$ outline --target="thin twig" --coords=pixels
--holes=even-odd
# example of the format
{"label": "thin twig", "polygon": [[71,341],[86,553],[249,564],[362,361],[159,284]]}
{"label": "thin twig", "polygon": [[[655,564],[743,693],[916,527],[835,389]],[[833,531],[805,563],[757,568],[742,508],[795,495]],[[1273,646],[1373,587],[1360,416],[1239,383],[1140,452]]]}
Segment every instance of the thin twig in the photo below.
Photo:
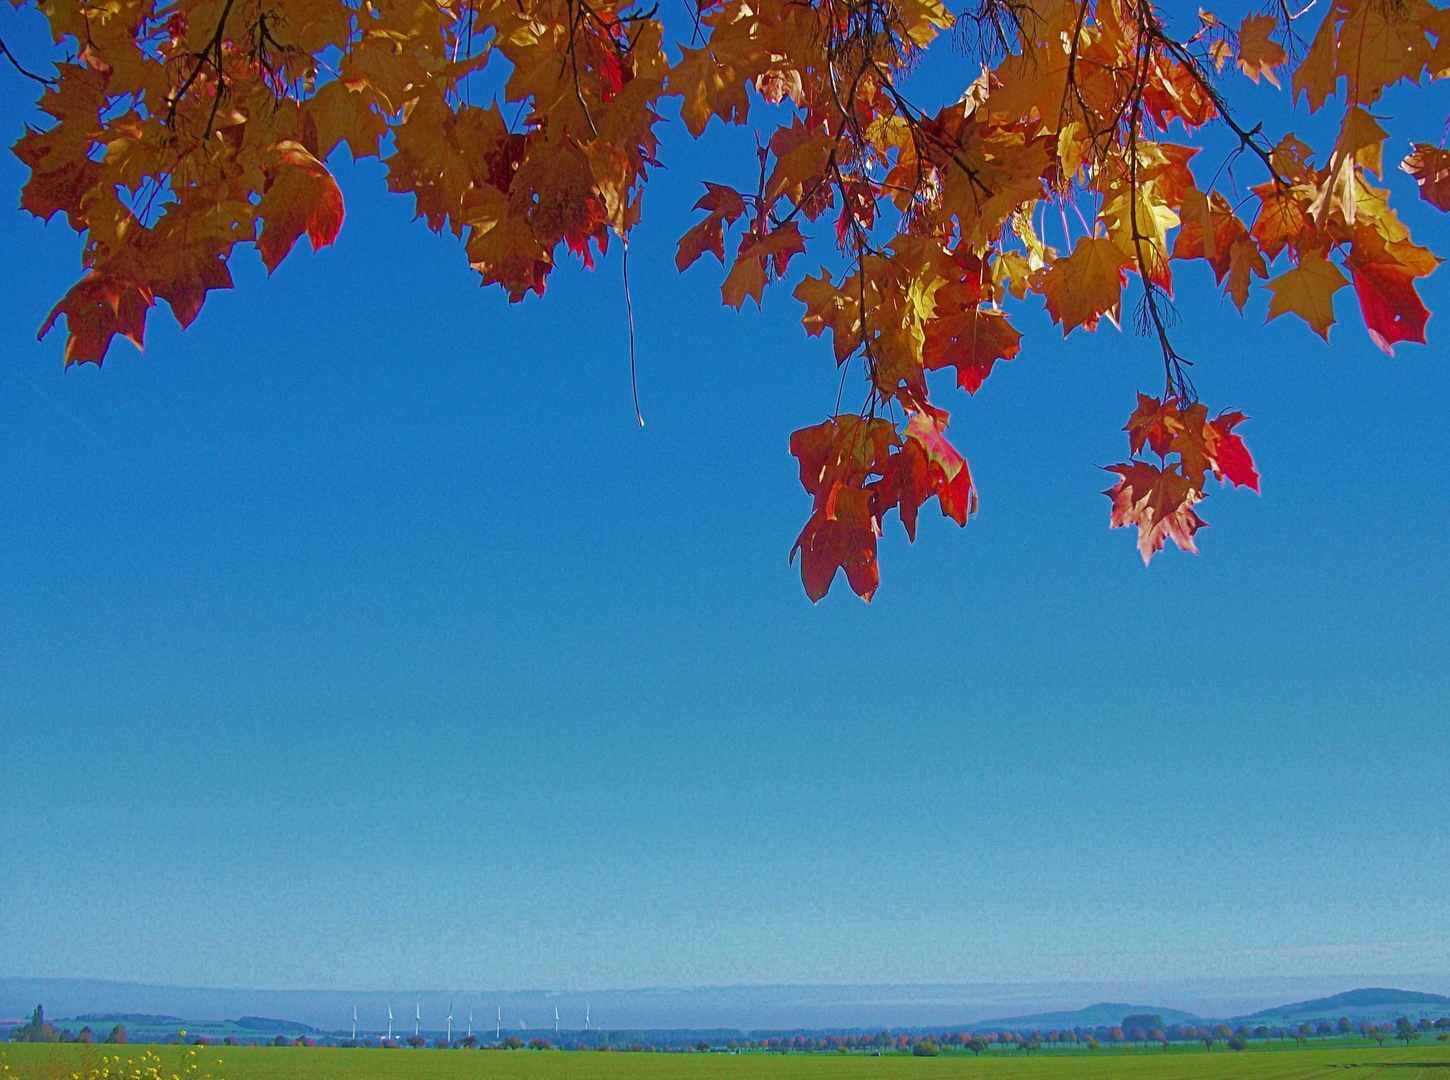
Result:
{"label": "thin twig", "polygon": [[8,48],[4,41],[0,38],[0,54],[4,55],[19,73],[48,87],[55,88],[58,84],[56,80],[47,78],[32,72],[22,65]]}

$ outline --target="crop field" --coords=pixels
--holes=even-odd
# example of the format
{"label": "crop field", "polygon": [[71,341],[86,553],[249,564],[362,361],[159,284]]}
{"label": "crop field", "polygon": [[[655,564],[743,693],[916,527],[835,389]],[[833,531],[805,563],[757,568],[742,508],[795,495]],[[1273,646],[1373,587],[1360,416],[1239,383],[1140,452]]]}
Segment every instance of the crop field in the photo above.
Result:
{"label": "crop field", "polygon": [[1406,1047],[1377,1046],[1194,1051],[1113,1050],[1040,1053],[1028,1057],[1015,1053],[953,1054],[930,1058],[833,1054],[560,1052],[556,1051],[428,1051],[267,1047],[85,1046],[49,1044],[0,1045],[0,1080],[212,1080],[726,1080],[930,1080],[959,1077],[974,1080],[1316,1080],[1333,1076],[1348,1080],[1450,1080],[1450,1047],[1430,1045]]}

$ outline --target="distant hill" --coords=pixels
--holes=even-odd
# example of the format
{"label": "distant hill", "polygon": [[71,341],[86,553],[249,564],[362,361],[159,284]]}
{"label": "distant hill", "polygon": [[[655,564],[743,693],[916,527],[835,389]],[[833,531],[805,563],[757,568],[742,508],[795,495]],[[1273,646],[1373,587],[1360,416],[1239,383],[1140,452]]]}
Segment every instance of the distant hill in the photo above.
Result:
{"label": "distant hill", "polygon": [[1392,1013],[1404,1015],[1435,1012],[1450,1013],[1450,997],[1438,994],[1393,988],[1373,987],[1352,990],[1328,996],[1262,1010],[1237,1019],[1260,1022],[1317,1019],[1327,1019],[1342,1015],[1357,1019],[1382,1019]]}
{"label": "distant hill", "polygon": [[250,1016],[246,1016],[230,1022],[241,1029],[274,1033],[321,1034],[320,1028],[296,1021]]}
{"label": "distant hill", "polygon": [[135,1013],[83,1013],[71,1019],[85,1023],[108,1023],[161,1025],[180,1024],[185,1022],[181,1017]]}
{"label": "distant hill", "polygon": [[1169,1024],[1197,1024],[1202,1022],[1200,1017],[1192,1013],[1159,1006],[1107,1003],[1100,1003],[1077,1010],[1052,1012],[987,1020],[975,1022],[970,1026],[979,1029],[999,1029],[1009,1031],[1109,1026],[1119,1025],[1126,1016],[1137,1014],[1156,1014]]}

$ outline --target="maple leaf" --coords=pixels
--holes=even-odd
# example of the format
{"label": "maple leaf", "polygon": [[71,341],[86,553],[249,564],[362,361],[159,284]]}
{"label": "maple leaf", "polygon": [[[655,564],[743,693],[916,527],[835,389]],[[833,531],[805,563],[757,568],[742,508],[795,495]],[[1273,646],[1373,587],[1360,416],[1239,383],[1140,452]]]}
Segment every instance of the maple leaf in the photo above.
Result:
{"label": "maple leaf", "polygon": [[1103,493],[1112,499],[1111,528],[1136,525],[1139,531],[1138,545],[1145,567],[1170,538],[1183,551],[1197,553],[1193,535],[1205,524],[1191,508],[1202,499],[1202,492],[1193,486],[1176,464],[1161,470],[1149,463],[1135,461],[1107,467],[1106,471],[1118,474],[1119,482]]}
{"label": "maple leaf", "polygon": [[1209,450],[1215,475],[1230,482],[1236,486],[1246,486],[1258,493],[1260,476],[1255,468],[1253,460],[1240,436],[1233,432],[1233,428],[1248,418],[1239,412],[1224,412],[1206,425],[1205,434],[1209,436]]}
{"label": "maple leaf", "polygon": [[1021,335],[1001,312],[985,311],[973,304],[938,316],[925,324],[925,338],[922,353],[924,365],[931,371],[950,366],[956,369],[958,386],[973,395],[990,374],[996,361],[1014,359],[1020,350]]}
{"label": "maple leaf", "polygon": [[679,241],[676,258],[677,269],[682,272],[700,258],[707,251],[713,252],[723,265],[724,261],[723,225],[737,221],[745,212],[745,204],[741,195],[734,189],[706,182],[707,193],[698,200],[694,208],[709,210],[709,216],[688,231]]}
{"label": "maple leaf", "polygon": [[[1162,401],[1139,392],[1137,406],[1124,429],[1129,434],[1131,453],[1136,456],[1147,444],[1160,458],[1170,454],[1176,431]],[[1170,413],[1177,405],[1171,398],[1168,404]]]}
{"label": "maple leaf", "polygon": [[257,216],[264,220],[264,228],[257,242],[264,263],[270,273],[291,250],[298,238],[306,231],[314,251],[334,242],[343,222],[344,212],[342,196],[335,180],[322,164],[299,143],[284,141],[278,145],[279,157],[273,178],[257,207]]}
{"label": "maple leaf", "polygon": [[848,282],[839,287],[833,284],[829,273],[822,267],[820,277],[805,277],[792,295],[808,308],[801,320],[809,336],[818,336],[828,329],[832,332],[833,349],[837,363],[841,363],[862,344],[859,310],[860,304]]}
{"label": "maple leaf", "polygon": [[1283,47],[1270,39],[1270,35],[1277,27],[1277,18],[1269,15],[1247,16],[1243,21],[1239,33],[1239,68],[1256,84],[1261,75],[1277,88],[1280,84],[1273,69],[1287,62],[1289,58]]}
{"label": "maple leaf", "polygon": [[743,237],[733,265],[722,286],[722,296],[726,304],[739,309],[747,297],[752,297],[760,307],[764,287],[771,272],[778,276],[783,272],[790,258],[805,250],[804,240],[794,222],[787,222],[762,238],[751,232]]}
{"label": "maple leaf", "polygon": [[54,308],[37,335],[41,339],[52,329],[61,314],[66,315],[68,335],[64,359],[65,365],[90,362],[100,366],[114,336],[119,333],[132,341],[138,349],[143,347],[147,311],[155,303],[149,290],[126,278],[93,270],[85,275]]}
{"label": "maple leaf", "polygon": [[879,585],[879,569],[877,565],[877,540],[880,534],[879,523],[872,513],[871,494],[863,488],[839,487],[834,491],[829,508],[814,511],[790,552],[790,561],[800,554],[802,582],[809,598],[816,603],[827,594],[837,571],[844,568],[851,588],[865,601],[870,601]]}
{"label": "maple leaf", "polygon": [[1403,159],[1400,168],[1417,180],[1422,200],[1426,201],[1443,211],[1450,211],[1450,152],[1426,143],[1416,143],[1412,153]]}
{"label": "maple leaf", "polygon": [[1102,238],[1080,237],[1070,255],[1056,258],[1041,276],[1040,287],[1053,320],[1063,326],[1064,336],[1077,326],[1093,329],[1102,313],[1116,313],[1121,301],[1121,288],[1132,259],[1113,241]]}
{"label": "maple leaf", "polygon": [[1414,275],[1401,266],[1375,262],[1357,263],[1351,260],[1350,265],[1353,282],[1367,329],[1372,339],[1379,348],[1390,355],[1394,355],[1394,343],[1401,341],[1425,343],[1425,325],[1430,314],[1415,290]]}
{"label": "maple leaf", "polygon": [[1329,327],[1334,323],[1333,294],[1349,283],[1337,266],[1327,260],[1324,253],[1316,251],[1306,254],[1297,267],[1269,280],[1266,285],[1273,293],[1266,321],[1270,321],[1287,312],[1298,314],[1308,322],[1313,330],[1327,341]]}
{"label": "maple leaf", "polygon": [[712,115],[728,123],[744,124],[748,113],[749,103],[744,84],[732,66],[718,61],[708,46],[695,49],[683,47],[681,61],[668,73],[667,86],[670,93],[683,94],[685,99],[681,109],[681,117],[692,135],[699,137]]}
{"label": "maple leaf", "polygon": [[922,447],[930,464],[941,471],[942,480],[936,492],[944,516],[951,518],[963,527],[977,508],[977,496],[967,461],[943,435],[949,415],[941,410],[934,409],[914,414],[909,421],[906,430],[907,437]]}

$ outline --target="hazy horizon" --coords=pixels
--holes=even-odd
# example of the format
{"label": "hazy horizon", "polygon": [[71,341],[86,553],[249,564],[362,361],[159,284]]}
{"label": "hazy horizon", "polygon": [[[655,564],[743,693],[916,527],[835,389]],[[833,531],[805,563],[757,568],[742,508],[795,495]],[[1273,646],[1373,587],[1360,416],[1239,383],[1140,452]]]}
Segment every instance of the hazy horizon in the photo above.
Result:
{"label": "hazy horizon", "polygon": [[1075,1010],[1104,1002],[1177,1009],[1206,1018],[1225,1018],[1372,985],[1435,993],[1450,993],[1450,975],[1381,974],[1217,980],[1075,983],[754,985],[573,990],[292,990],[166,986],[107,981],[0,977],[0,1016],[42,1005],[56,1018],[99,1012],[127,1012],[177,1016],[187,1021],[215,1021],[249,1015],[297,1021],[330,1031],[347,1030],[354,1005],[358,1008],[359,1031],[383,1031],[390,1003],[398,1031],[412,1022],[415,1003],[424,1014],[423,1030],[439,1030],[450,1006],[457,1028],[472,1007],[476,1030],[493,1026],[496,1009],[502,1008],[508,1030],[549,1028],[557,1006],[568,1030],[580,1030],[586,1005],[594,1028],[726,1028],[751,1029],[908,1027],[976,1023]]}

